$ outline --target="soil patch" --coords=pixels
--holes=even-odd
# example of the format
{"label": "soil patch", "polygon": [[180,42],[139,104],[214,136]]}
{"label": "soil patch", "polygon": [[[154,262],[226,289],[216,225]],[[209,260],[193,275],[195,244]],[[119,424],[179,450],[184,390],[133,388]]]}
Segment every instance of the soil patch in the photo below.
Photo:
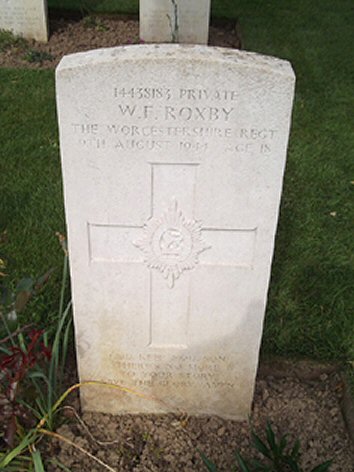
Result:
{"label": "soil patch", "polygon": [[[230,472],[235,464],[234,453],[238,449],[245,458],[261,458],[251,446],[249,423],[224,420],[217,417],[184,417],[170,414],[162,415],[130,415],[114,416],[106,414],[84,412],[78,420],[69,409],[70,422],[60,427],[58,432],[108,465],[116,471],[152,472],[165,471],[207,471],[197,450],[201,451],[217,464],[219,472]],[[263,437],[267,421],[270,421],[277,436],[288,434],[288,444],[293,444],[298,437],[301,443],[301,464],[306,472],[325,460],[334,459],[330,472],[354,472],[354,450],[347,431],[340,406],[344,387],[341,375],[332,367],[292,366],[285,375],[283,370],[267,365],[261,366],[257,380],[251,422],[256,433]],[[96,472],[108,470],[71,446],[59,441],[51,444],[51,455],[73,472],[91,471]],[[60,466],[48,465],[48,472],[61,472]]]}
{"label": "soil patch", "polygon": [[[4,51],[0,51],[0,66],[4,67],[37,69],[42,68],[55,68],[63,55],[93,49],[140,43],[139,34],[139,21],[131,17],[122,17],[89,16],[82,18],[55,17],[50,20],[50,37],[48,43],[45,44],[27,40],[26,45],[20,44],[13,44]],[[241,44],[237,23],[225,21],[210,26],[209,45],[233,48],[240,48]]]}

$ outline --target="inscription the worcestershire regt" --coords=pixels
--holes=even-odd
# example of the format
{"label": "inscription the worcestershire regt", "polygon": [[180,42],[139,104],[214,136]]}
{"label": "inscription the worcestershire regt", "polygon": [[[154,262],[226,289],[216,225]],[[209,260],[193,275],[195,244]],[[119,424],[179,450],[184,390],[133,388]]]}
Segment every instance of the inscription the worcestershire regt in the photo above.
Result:
{"label": "inscription the worcestershire regt", "polygon": [[122,118],[121,122],[111,123],[72,123],[73,132],[78,138],[77,144],[98,150],[112,149],[142,152],[150,151],[158,153],[163,152],[170,153],[173,149],[188,153],[188,158],[202,160],[205,153],[210,147],[210,143],[219,140],[225,140],[224,152],[230,154],[248,154],[257,153],[265,156],[270,153],[278,133],[277,129],[252,127],[242,128],[233,128],[231,123],[200,123],[191,127],[191,122],[186,122],[178,127],[178,121],[174,122],[168,121],[165,125],[157,124],[148,124],[148,120],[139,124],[126,124]]}
{"label": "inscription the worcestershire regt", "polygon": [[129,125],[122,123],[107,123],[103,124],[93,123],[72,123],[72,129],[75,134],[80,135],[91,135],[96,136],[105,134],[126,137],[173,137],[204,138],[234,138],[242,140],[247,140],[251,142],[258,141],[263,142],[273,140],[278,130],[265,128],[239,128],[207,126],[175,126],[135,125]]}
{"label": "inscription the worcestershire regt", "polygon": [[213,122],[217,121],[224,122],[229,122],[232,115],[235,111],[235,108],[223,106],[224,107],[200,106],[173,106],[167,105],[163,106],[153,105],[130,105],[119,103],[117,106],[118,115],[125,118],[130,116],[139,120],[147,120],[152,119],[170,121],[196,121]]}

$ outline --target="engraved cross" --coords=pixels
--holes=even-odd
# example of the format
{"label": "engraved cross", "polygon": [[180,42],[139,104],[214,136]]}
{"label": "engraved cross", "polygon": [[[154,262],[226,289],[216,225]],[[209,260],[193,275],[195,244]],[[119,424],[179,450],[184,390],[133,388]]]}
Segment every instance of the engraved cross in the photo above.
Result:
{"label": "engraved cross", "polygon": [[192,277],[197,275],[198,266],[243,266],[251,268],[256,229],[204,228],[200,222],[193,219],[196,194],[197,173],[199,164],[193,163],[180,163],[176,164],[154,163],[151,168],[150,214],[144,225],[126,225],[122,224],[108,225],[88,224],[90,258],[92,262],[108,261],[125,264],[145,264],[146,273],[149,277],[149,308],[150,312],[149,343],[150,347],[188,348],[188,321],[190,314],[190,294]]}

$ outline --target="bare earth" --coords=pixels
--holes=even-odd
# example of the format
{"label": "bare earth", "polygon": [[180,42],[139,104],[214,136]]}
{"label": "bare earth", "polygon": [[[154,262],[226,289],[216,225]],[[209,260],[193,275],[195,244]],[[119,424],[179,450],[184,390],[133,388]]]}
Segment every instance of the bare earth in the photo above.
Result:
{"label": "bare earth", "polygon": [[[50,23],[51,34],[47,45],[28,40],[29,49],[35,53],[31,55],[37,58],[34,62],[30,62],[27,51],[20,47],[14,47],[4,52],[0,52],[0,67],[43,68],[55,68],[63,55],[93,49],[140,43],[139,34],[139,24],[137,20],[127,18],[123,19],[112,17],[87,17],[79,20],[67,19],[53,19]],[[240,40],[236,25],[230,22],[222,27],[211,26],[209,44],[215,46],[240,48]],[[42,60],[39,53],[49,54],[52,58]]]}
{"label": "bare earth", "polygon": [[[248,422],[241,423],[213,417],[189,418],[172,415],[147,415],[114,417],[110,415],[84,412],[78,420],[73,409],[67,409],[68,422],[57,431],[78,446],[85,449],[116,471],[154,472],[161,471],[205,471],[198,450],[202,452],[217,464],[219,471],[231,472],[234,461],[234,453],[237,448],[246,457],[255,457],[254,450],[250,446],[250,427]],[[287,367],[280,369],[270,363],[262,366],[257,381],[251,423],[258,434],[263,435],[266,421],[270,420],[277,434],[288,434],[289,444],[299,437],[301,443],[302,465],[306,471],[326,460],[334,459],[330,472],[354,472],[354,452],[340,407],[344,387],[340,375],[331,368],[315,367],[309,370],[302,365],[292,368]],[[52,20],[50,26],[51,36],[48,44],[29,42],[26,48],[16,46],[0,53],[0,67],[43,68],[54,68],[65,54],[98,48],[139,43],[138,21],[130,18],[87,18],[78,20],[58,19]],[[82,452],[67,444],[55,441],[42,444],[44,457],[59,461],[73,472],[100,472],[108,469],[94,461]],[[238,48],[242,45],[239,28],[233,23],[211,26],[209,45]],[[48,464],[47,472],[62,472],[62,467]],[[71,398],[71,405],[79,412],[78,398]],[[69,382],[75,382],[71,374]],[[45,60],[44,53],[51,56]]]}
{"label": "bare earth", "polygon": [[[343,389],[343,384],[340,375],[330,366],[287,364],[280,369],[272,363],[261,366],[257,382],[250,423],[226,420],[215,417],[187,417],[179,415],[130,415],[116,416],[85,412],[77,419],[71,408],[67,412],[70,421],[59,428],[58,432],[108,465],[115,471],[154,472],[163,471],[206,471],[198,451],[202,452],[217,465],[219,472],[232,472],[234,463],[234,452],[238,449],[245,458],[256,458],[255,449],[250,446],[250,424],[258,435],[264,438],[265,424],[270,421],[277,436],[288,434],[288,443],[293,444],[298,437],[301,443],[301,464],[306,472],[325,460],[334,459],[330,472],[354,472],[354,450],[347,431],[340,405]],[[62,441],[55,441],[46,447],[46,458],[50,454],[73,472],[99,472],[107,470],[83,453]],[[61,468],[55,465],[49,465],[47,472],[61,472]],[[72,403],[73,407],[80,409],[77,397]]]}

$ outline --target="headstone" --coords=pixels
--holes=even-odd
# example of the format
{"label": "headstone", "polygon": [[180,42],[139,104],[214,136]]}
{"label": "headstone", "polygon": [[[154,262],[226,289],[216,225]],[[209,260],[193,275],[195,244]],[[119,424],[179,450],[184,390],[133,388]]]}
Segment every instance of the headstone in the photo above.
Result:
{"label": "headstone", "polygon": [[81,389],[83,408],[113,413],[183,411],[189,414],[215,414],[226,418],[245,419],[250,411],[259,352],[289,132],[295,76],[289,62],[246,52],[201,46],[163,45],[139,45],[87,52],[64,57],[57,69],[57,99],[79,370],[81,380],[93,380],[118,384],[164,401],[165,405],[102,386]]}
{"label": "headstone", "polygon": [[34,39],[40,42],[48,42],[47,7],[46,0],[0,0],[0,29],[8,30],[12,32],[13,34],[21,36],[27,39]]}
{"label": "headstone", "polygon": [[208,40],[210,9],[210,0],[140,0],[140,37],[144,42],[167,43],[179,43],[202,44],[207,44]]}

